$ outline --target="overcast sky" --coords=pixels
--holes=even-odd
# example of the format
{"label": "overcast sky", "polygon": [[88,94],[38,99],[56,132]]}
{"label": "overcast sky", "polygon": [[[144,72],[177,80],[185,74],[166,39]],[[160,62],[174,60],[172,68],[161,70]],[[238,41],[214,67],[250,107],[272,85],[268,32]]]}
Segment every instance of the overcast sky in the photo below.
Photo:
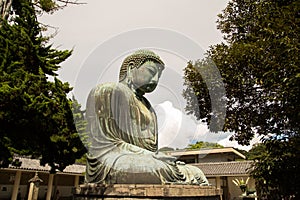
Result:
{"label": "overcast sky", "polygon": [[159,86],[153,94],[147,96],[157,110],[159,126],[159,146],[170,146],[176,148],[185,148],[191,141],[202,140],[213,142],[220,142],[224,145],[234,146],[238,144],[228,142],[229,133],[217,134],[209,133],[205,126],[194,120],[192,116],[185,116],[184,111],[185,101],[182,97],[183,83],[183,70],[188,61],[202,58],[204,53],[209,47],[222,41],[222,35],[216,27],[217,16],[226,7],[228,0],[141,0],[125,0],[121,1],[113,0],[86,1],[86,5],[72,5],[51,15],[45,14],[39,18],[44,23],[57,28],[50,28],[48,34],[57,33],[51,41],[57,49],[73,49],[73,55],[62,64],[62,68],[59,72],[59,78],[70,83],[74,88],[74,95],[84,107],[88,91],[97,84],[117,81],[118,73],[122,60],[136,49],[143,48],[151,49],[161,56],[166,65],[166,69],[161,78]]}
{"label": "overcast sky", "polygon": [[82,64],[87,58],[92,51],[106,41],[124,32],[147,27],[151,27],[172,30],[180,33],[193,40],[201,47],[205,50],[211,45],[219,43],[222,39],[222,35],[216,28],[217,15],[226,7],[228,0],[222,0],[153,0],[149,1],[143,0],[124,0],[124,1],[110,0],[86,1],[88,4],[75,6],[71,5],[51,15],[42,15],[41,21],[54,27],[58,27],[58,32],[53,40],[55,47],[59,46],[62,49],[74,49],[73,55],[63,64],[63,68],[60,71],[60,78],[74,85],[78,73]]}

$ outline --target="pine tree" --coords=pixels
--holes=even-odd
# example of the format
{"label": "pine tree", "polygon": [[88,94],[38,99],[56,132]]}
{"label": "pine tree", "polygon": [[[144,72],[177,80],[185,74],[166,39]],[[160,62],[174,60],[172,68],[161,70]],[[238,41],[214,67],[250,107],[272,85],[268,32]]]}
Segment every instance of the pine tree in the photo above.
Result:
{"label": "pine tree", "polygon": [[[62,51],[54,49],[52,46],[47,44],[47,39],[42,36],[42,29],[37,19],[33,3],[28,0],[14,0],[11,7],[13,14],[6,20],[2,18],[0,30],[0,125],[0,162],[1,166],[6,166],[13,161],[13,154],[28,155],[40,159],[42,165],[48,164],[52,167],[52,171],[59,170],[63,170],[67,165],[75,163],[75,159],[80,158],[86,151],[78,134],[73,120],[72,107],[72,102],[66,95],[72,90],[68,83],[64,83],[57,78],[57,71],[60,67],[60,64],[71,55],[71,51],[66,50]],[[50,82],[51,76],[55,79]]]}

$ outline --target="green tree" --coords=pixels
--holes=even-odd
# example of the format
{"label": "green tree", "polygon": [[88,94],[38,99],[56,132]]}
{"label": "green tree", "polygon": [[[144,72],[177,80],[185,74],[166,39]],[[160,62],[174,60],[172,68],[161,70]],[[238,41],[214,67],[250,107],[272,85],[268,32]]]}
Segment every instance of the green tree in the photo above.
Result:
{"label": "green tree", "polygon": [[266,151],[266,148],[264,143],[257,143],[259,144],[255,144],[249,151],[237,148],[234,149],[238,151],[247,157],[245,158],[248,160],[255,160],[259,157],[260,157],[264,155]]}
{"label": "green tree", "polygon": [[209,148],[221,148],[225,147],[217,143],[206,142],[202,141],[198,141],[194,144],[189,144],[187,148],[185,149],[190,149],[190,150],[194,149]]}
{"label": "green tree", "polygon": [[[37,19],[33,3],[28,0],[13,0],[11,7],[11,14],[8,20],[1,19],[0,36],[0,147],[0,166],[6,166],[13,161],[13,154],[28,155],[40,159],[42,165],[49,163],[53,170],[63,170],[66,166],[75,162],[75,159],[82,157],[86,150],[78,134],[73,120],[72,107],[72,101],[65,96],[71,91],[69,84],[61,82],[57,77],[56,71],[60,68],[60,64],[71,55],[71,51],[60,51],[53,48],[47,44],[47,40],[42,35],[42,28]],[[50,77],[54,77],[54,81],[49,81]]]}
{"label": "green tree", "polygon": [[[200,61],[190,62],[185,70],[185,84],[187,88],[183,93],[188,102],[187,112],[194,115],[199,119],[204,119],[209,125],[213,117],[218,116],[212,111],[210,90],[204,81],[201,72],[214,63],[219,69],[227,95],[221,98],[226,100],[226,117],[222,131],[231,131],[235,133],[231,139],[236,140],[241,144],[248,145],[255,133],[261,135],[266,148],[265,156],[256,160],[254,176],[260,178],[258,185],[262,195],[266,195],[270,199],[277,199],[293,197],[299,198],[299,174],[296,170],[300,168],[299,131],[300,106],[299,97],[300,74],[299,61],[299,18],[300,2],[295,0],[256,0],[252,1],[244,0],[232,0],[219,16],[218,27],[224,35],[226,42],[211,47],[207,52],[207,57]],[[191,98],[194,94],[197,98]],[[277,191],[272,193],[271,189]]]}
{"label": "green tree", "polygon": [[163,147],[158,150],[164,152],[169,151],[175,151],[175,149],[171,147]]}
{"label": "green tree", "polygon": [[299,168],[299,164],[300,140],[298,135],[297,137],[293,137],[276,139],[269,139],[265,141],[261,149],[265,151],[260,151],[260,156],[259,154],[254,156],[255,164],[255,168],[251,175],[255,178],[257,187],[257,191],[260,196],[269,199],[299,199]]}
{"label": "green tree", "polygon": [[[33,1],[29,1],[35,6],[36,10],[34,11],[39,12],[46,12],[51,13],[59,9],[61,9],[65,7],[70,4],[74,4],[78,5],[79,4],[83,4],[76,1],[68,0],[67,1],[63,0],[37,0]],[[13,1],[15,0],[1,0],[0,5],[0,11],[1,19],[6,20],[8,19],[10,15],[13,8],[12,7]]]}
{"label": "green tree", "polygon": [[256,160],[258,158],[265,156],[266,151],[267,153],[266,145],[264,143],[260,143],[258,144],[257,144],[250,149],[246,154],[247,159],[250,160]]}

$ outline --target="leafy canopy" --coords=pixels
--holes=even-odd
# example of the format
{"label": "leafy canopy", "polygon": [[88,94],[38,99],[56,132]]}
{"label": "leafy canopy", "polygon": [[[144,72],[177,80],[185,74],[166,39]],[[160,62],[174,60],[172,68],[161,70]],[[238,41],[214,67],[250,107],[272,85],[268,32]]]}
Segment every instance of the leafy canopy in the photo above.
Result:
{"label": "leafy canopy", "polygon": [[[42,30],[41,26],[37,20],[36,13],[32,2],[28,0],[14,0],[12,3],[12,13],[8,21],[4,19],[1,20],[0,35],[0,137],[0,166],[6,166],[13,161],[13,154],[26,155],[30,155],[40,159],[42,165],[47,163],[51,166],[53,171],[57,169],[62,170],[68,165],[74,163],[76,159],[81,157],[86,151],[76,130],[73,119],[72,108],[72,101],[65,96],[72,90],[68,83],[64,83],[57,78],[56,72],[60,67],[60,63],[67,59],[71,55],[71,51],[60,51],[47,44],[47,40],[42,35]],[[53,77],[53,81],[48,80]]]}
{"label": "leafy canopy", "polygon": [[[231,139],[237,140],[241,144],[248,145],[250,140],[257,134],[261,135],[266,148],[264,156],[256,160],[254,175],[258,179],[257,183],[261,192],[261,196],[265,195],[270,199],[277,199],[295,197],[299,197],[299,174],[296,170],[300,168],[299,124],[300,114],[299,90],[300,80],[299,45],[300,1],[294,0],[256,0],[252,1],[246,0],[232,0],[219,16],[218,28],[223,34],[226,42],[212,46],[207,52],[207,57],[202,60],[189,63],[185,70],[185,83],[187,87],[184,91],[184,96],[187,100],[187,112],[206,122],[211,126],[212,119],[219,116],[218,113],[214,113],[211,105],[214,98],[210,93],[214,93],[204,80],[201,72],[211,65],[215,65],[219,69],[226,92],[219,100],[226,101],[226,115],[223,126],[219,130],[235,132]],[[210,82],[219,81],[216,79],[209,79]],[[197,98],[192,98],[193,94]]]}
{"label": "leafy canopy", "polygon": [[221,148],[225,147],[217,143],[206,142],[202,141],[198,141],[194,144],[189,144],[187,148],[185,149],[191,149],[189,150],[194,149],[209,148]]}
{"label": "leafy canopy", "polygon": [[[207,53],[207,58],[189,64],[185,70],[185,77],[186,83],[189,87],[184,91],[184,95],[187,100],[187,112],[194,115],[200,119],[208,118],[208,121],[213,116],[211,112],[211,97],[205,83],[201,77],[201,73],[204,69],[207,60],[212,60],[219,70],[221,74],[226,91],[226,120],[223,130],[235,131],[234,139],[238,140],[242,144],[249,144],[249,140],[253,137],[256,132],[263,135],[272,134],[280,134],[284,133],[288,135],[299,132],[299,120],[300,115],[299,92],[300,77],[299,60],[299,15],[299,1],[256,1],[236,0],[231,2],[219,17],[218,23],[218,27],[223,33],[227,43],[222,43],[211,47]],[[197,97],[196,102],[190,101],[191,94],[196,94]],[[195,109],[194,104],[200,107]]]}

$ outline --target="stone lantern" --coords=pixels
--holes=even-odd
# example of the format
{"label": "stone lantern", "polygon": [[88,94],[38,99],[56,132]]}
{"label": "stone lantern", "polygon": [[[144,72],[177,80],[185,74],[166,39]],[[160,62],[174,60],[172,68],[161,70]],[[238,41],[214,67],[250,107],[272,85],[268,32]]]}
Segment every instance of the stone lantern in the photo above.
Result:
{"label": "stone lantern", "polygon": [[28,196],[28,200],[37,200],[38,198],[39,186],[42,181],[43,183],[43,180],[38,177],[38,172],[36,172],[34,177],[28,181],[30,184],[29,192]]}

